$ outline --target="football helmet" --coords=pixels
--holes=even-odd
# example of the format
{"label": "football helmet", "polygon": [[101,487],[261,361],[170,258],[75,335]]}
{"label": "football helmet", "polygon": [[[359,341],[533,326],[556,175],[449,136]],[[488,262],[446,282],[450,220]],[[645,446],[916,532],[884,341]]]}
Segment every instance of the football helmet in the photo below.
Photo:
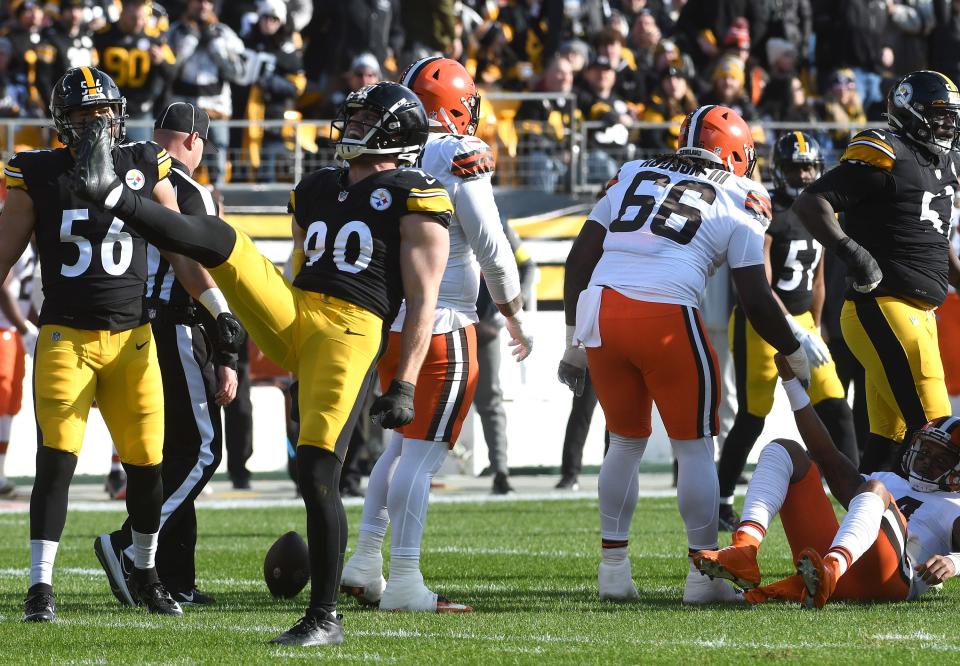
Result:
{"label": "football helmet", "polygon": [[800,131],[795,131],[782,135],[775,144],[773,154],[773,178],[775,190],[795,199],[809,183],[803,183],[799,172],[793,177],[788,171],[790,166],[813,165],[815,169],[814,181],[822,175],[824,162],[821,148],[818,142],[810,135]]}
{"label": "football helmet", "polygon": [[707,105],[701,107],[686,117],[681,126],[679,137],[677,154],[713,163],[719,168],[733,173],[738,176],[751,176],[756,163],[756,155],[751,130],[739,115],[731,108],[719,105]]}
{"label": "football helmet", "polygon": [[430,125],[442,127],[446,132],[463,135],[474,135],[479,121],[480,99],[475,83],[465,68],[458,61],[438,56],[430,56],[414,62],[401,74],[400,83],[408,87],[419,97],[425,108]]}
{"label": "football helmet", "polygon": [[398,162],[410,164],[416,161],[427,138],[428,124],[423,105],[415,94],[403,85],[391,82],[380,82],[359,89],[349,94],[340,109],[332,127],[340,133],[335,146],[335,156],[341,160],[351,160],[363,155],[379,155],[396,154]]}
{"label": "football helmet", "polygon": [[935,71],[923,70],[908,74],[889,91],[887,103],[887,119],[890,127],[912,141],[938,153],[943,153],[960,148],[960,92],[957,87],[947,76]]}
{"label": "football helmet", "polygon": [[76,67],[68,70],[55,85],[51,93],[50,110],[59,139],[66,146],[73,146],[78,143],[86,123],[75,124],[69,117],[71,111],[78,109],[106,105],[112,107],[114,115],[109,122],[113,136],[113,146],[120,144],[125,139],[126,100],[111,77],[101,70],[91,67]]}
{"label": "football helmet", "polygon": [[939,491],[960,492],[960,417],[946,416],[931,420],[918,431],[913,436],[903,458],[903,467],[912,489],[923,492]]}

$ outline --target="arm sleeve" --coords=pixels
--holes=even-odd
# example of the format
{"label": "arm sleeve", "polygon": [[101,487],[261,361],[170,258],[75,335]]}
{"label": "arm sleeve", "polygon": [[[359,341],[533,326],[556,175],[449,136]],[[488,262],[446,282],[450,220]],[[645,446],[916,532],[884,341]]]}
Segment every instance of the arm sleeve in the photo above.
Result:
{"label": "arm sleeve", "polygon": [[503,230],[498,209],[495,202],[490,178],[476,178],[461,183],[455,197],[455,208],[458,219],[481,267],[487,287],[494,302],[499,304],[508,303],[521,293],[518,269],[510,244]]}
{"label": "arm sleeve", "polygon": [[751,220],[749,223],[738,224],[730,237],[727,250],[727,261],[731,269],[743,268],[764,263],[764,254],[763,250],[764,234],[760,224]]}
{"label": "arm sleeve", "polygon": [[846,162],[841,162],[837,167],[829,171],[818,180],[806,189],[805,191],[821,197],[827,201],[836,212],[843,212],[868,199],[887,198],[884,194],[895,191],[895,182],[889,172],[875,167]]}

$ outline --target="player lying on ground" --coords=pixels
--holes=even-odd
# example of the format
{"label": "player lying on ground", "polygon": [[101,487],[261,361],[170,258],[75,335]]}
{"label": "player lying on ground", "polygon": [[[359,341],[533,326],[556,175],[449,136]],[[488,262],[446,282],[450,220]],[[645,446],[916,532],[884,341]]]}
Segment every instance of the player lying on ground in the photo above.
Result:
{"label": "player lying on ground", "polygon": [[[897,601],[912,599],[956,574],[960,566],[960,418],[950,416],[933,419],[914,435],[903,461],[907,479],[889,471],[860,476],[852,462],[836,449],[804,390],[780,355],[775,360],[793,409],[799,432],[816,464],[796,441],[776,439],[765,447],[749,485],[740,524],[729,548],[698,553],[693,560],[702,573],[731,580],[748,590],[744,598],[753,604],[771,599],[786,599],[821,609],[829,599],[868,601]],[[757,562],[758,549],[774,516],[779,514],[797,566],[797,574],[760,587],[761,576]],[[821,484],[821,471],[833,495],[848,511],[839,526],[831,503]]]}

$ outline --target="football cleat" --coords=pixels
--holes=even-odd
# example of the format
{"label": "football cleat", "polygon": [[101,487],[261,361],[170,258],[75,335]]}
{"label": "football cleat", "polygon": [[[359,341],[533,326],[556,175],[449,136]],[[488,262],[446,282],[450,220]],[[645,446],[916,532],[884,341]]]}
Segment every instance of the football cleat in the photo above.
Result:
{"label": "football cleat", "polygon": [[344,640],[341,616],[323,611],[309,611],[293,627],[270,641],[271,644],[290,646],[301,646],[305,647],[323,645],[340,645]]}
{"label": "football cleat", "polygon": [[113,138],[110,131],[108,117],[99,116],[88,124],[77,146],[77,158],[68,184],[75,194],[92,202],[111,208],[117,201],[107,204],[108,197],[115,192],[119,195],[119,188],[123,186],[115,171],[112,154]]}
{"label": "football cleat", "polygon": [[494,475],[491,493],[494,495],[507,495],[515,492],[509,481],[509,477],[504,472],[499,472]]}
{"label": "football cleat", "polygon": [[364,558],[354,554],[343,568],[340,591],[357,599],[362,605],[377,605],[380,601],[387,584],[382,574],[382,558],[377,559],[372,557]]}
{"label": "football cleat", "polygon": [[111,590],[115,597],[122,605],[131,606],[136,606],[137,603],[129,587],[129,577],[132,570],[132,565],[120,549],[114,546],[110,534],[103,534],[95,539],[94,546],[95,553],[107,577]]}
{"label": "football cleat", "polygon": [[818,552],[811,547],[807,547],[801,552],[797,562],[797,573],[803,580],[806,594],[802,598],[803,605],[809,608],[823,609],[836,588],[838,577],[836,560],[829,561],[822,558]]}
{"label": "football cleat", "polygon": [[182,606],[205,605],[212,605],[216,603],[214,598],[210,595],[201,592],[195,588],[189,591],[183,591],[171,593],[173,600]]}
{"label": "football cleat", "polygon": [[704,550],[695,552],[692,556],[693,563],[699,572],[709,577],[728,580],[745,590],[757,587],[762,579],[757,562],[757,548],[752,546],[730,546],[719,550]]}
{"label": "football cleat", "polygon": [[630,601],[639,599],[639,593],[632,580],[632,572],[629,557],[621,562],[611,563],[601,561],[598,571],[598,582],[600,600],[623,601]]}
{"label": "football cleat", "polygon": [[555,485],[555,489],[562,490],[578,491],[580,487],[577,475],[563,475],[559,482]]}
{"label": "football cleat", "polygon": [[806,588],[802,577],[796,574],[776,582],[745,591],[744,598],[749,604],[761,604],[772,599],[801,603],[806,593]]}
{"label": "football cleat", "polygon": [[180,606],[167,591],[159,580],[149,580],[142,583],[137,581],[137,575],[132,575],[129,580],[131,593],[150,613],[155,614],[173,616],[182,616],[183,612]]}
{"label": "football cleat", "polygon": [[734,532],[740,524],[740,516],[737,514],[732,505],[726,504],[719,504],[718,528],[721,532]]}
{"label": "football cleat", "polygon": [[688,574],[685,583],[682,601],[685,604],[738,603],[743,601],[743,595],[726,581],[719,579],[713,579],[695,570],[691,570]]}
{"label": "football cleat", "polygon": [[443,596],[430,591],[423,583],[419,576],[409,578],[399,583],[392,580],[388,582],[379,603],[380,610],[395,611],[439,613],[454,613],[473,612],[473,608],[467,605],[454,602]]}
{"label": "football cleat", "polygon": [[30,587],[25,603],[25,609],[22,621],[27,622],[47,623],[55,621],[56,617],[55,604],[55,598],[53,593],[52,586],[42,583],[38,583]]}
{"label": "football cleat", "polygon": [[16,487],[15,483],[6,477],[0,474],[0,497],[12,495],[15,491]]}

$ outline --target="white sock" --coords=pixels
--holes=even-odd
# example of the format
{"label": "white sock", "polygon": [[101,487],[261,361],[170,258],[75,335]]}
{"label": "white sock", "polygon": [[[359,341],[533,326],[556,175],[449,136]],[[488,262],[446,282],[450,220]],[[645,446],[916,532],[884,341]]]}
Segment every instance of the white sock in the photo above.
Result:
{"label": "white sock", "polygon": [[714,458],[714,442],[712,436],[689,440],[670,440],[674,457],[678,463],[678,476],[677,495],[679,511],[686,527],[689,548],[693,550],[716,549],[718,541],[719,484]]}
{"label": "white sock", "polygon": [[601,552],[603,562],[610,564],[618,564],[627,560],[628,556],[628,547],[619,547],[617,548],[603,548]]}
{"label": "white sock", "polygon": [[826,557],[833,557],[839,562],[841,575],[870,548],[877,539],[886,505],[885,499],[872,492],[863,492],[855,496],[850,502],[848,511],[841,524]]}
{"label": "white sock", "polygon": [[354,557],[367,558],[382,558],[382,546],[385,535],[369,531],[360,530],[356,546],[354,553]]}
{"label": "white sock", "polygon": [[388,513],[392,524],[391,539],[391,558],[419,558],[421,541],[427,514],[431,481],[446,459],[449,448],[448,443],[404,438],[400,457],[389,485],[387,497]]}
{"label": "white sock", "polygon": [[629,532],[638,497],[638,470],[649,438],[635,438],[627,437],[611,432],[609,449],[603,460],[598,480],[598,492],[601,528],[601,539],[613,541],[628,541]]}
{"label": "white sock", "polygon": [[131,530],[132,534],[134,557],[134,568],[144,570],[155,568],[155,558],[158,541],[158,532],[146,534],[140,533],[135,530]]}
{"label": "white sock", "polygon": [[[371,537],[375,536],[379,537],[378,552],[383,540],[390,522],[387,508],[387,498],[389,485],[401,453],[402,434],[393,432],[386,448],[378,459],[370,473],[363,506],[360,530],[360,534],[368,533]],[[357,552],[360,552],[360,544],[358,540]]]}
{"label": "white sock", "polygon": [[744,529],[761,542],[771,521],[781,508],[785,500],[793,471],[793,464],[791,456],[783,446],[776,442],[771,442],[764,447],[759,457],[756,468],[748,486],[740,521],[749,521],[760,525],[764,531],[763,533],[756,529]]}
{"label": "white sock", "polygon": [[30,540],[31,563],[30,576],[30,586],[40,583],[44,583],[52,586],[52,576],[54,563],[59,544],[59,542],[40,540]]}
{"label": "white sock", "polygon": [[4,476],[6,452],[10,439],[12,420],[12,416],[8,415],[0,416],[0,444],[2,444],[0,452],[0,477]]}
{"label": "white sock", "polygon": [[401,582],[405,584],[424,585],[423,577],[420,570],[419,557],[402,557],[391,555],[389,577],[390,582],[393,586]]}
{"label": "white sock", "polygon": [[960,414],[960,395],[953,395],[949,397],[951,408],[951,413],[955,415]]}

